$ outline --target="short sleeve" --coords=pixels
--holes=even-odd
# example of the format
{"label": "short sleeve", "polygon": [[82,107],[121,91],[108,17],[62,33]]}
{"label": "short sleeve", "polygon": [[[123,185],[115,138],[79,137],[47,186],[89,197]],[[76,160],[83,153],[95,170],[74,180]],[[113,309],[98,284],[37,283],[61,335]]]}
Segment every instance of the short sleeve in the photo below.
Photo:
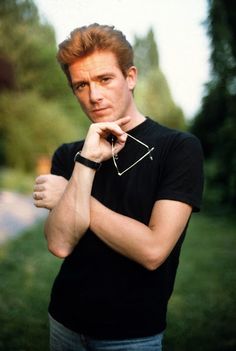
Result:
{"label": "short sleeve", "polygon": [[199,211],[200,209],[202,198],[204,178],[203,173],[203,154],[200,142],[196,137],[190,134],[184,134],[180,137],[176,138],[169,149],[163,161],[163,166],[161,179],[157,194],[157,200],[166,199],[174,200],[184,202],[192,206],[194,211]]}
{"label": "short sleeve", "polygon": [[56,150],[53,156],[52,161],[51,173],[55,175],[62,176],[68,180],[69,180],[70,176],[68,171],[67,162],[68,157],[67,152],[66,144],[63,144]]}

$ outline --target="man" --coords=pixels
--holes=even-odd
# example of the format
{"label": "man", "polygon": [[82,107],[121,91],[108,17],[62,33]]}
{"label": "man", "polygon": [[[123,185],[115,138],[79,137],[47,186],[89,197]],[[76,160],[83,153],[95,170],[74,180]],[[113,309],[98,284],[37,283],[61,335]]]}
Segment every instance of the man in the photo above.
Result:
{"label": "man", "polygon": [[58,60],[83,110],[92,123],[84,141],[61,145],[53,156],[52,174],[38,177],[34,189],[35,206],[51,209],[45,225],[45,233],[49,250],[55,255],[64,259],[59,273],[53,285],[49,309],[51,350],[161,350],[163,333],[166,327],[166,313],[168,301],[172,293],[181,247],[192,211],[199,211],[203,182],[202,169],[202,151],[198,140],[190,134],[177,131],[162,126],[140,113],[135,105],[133,93],[136,83],[137,71],[134,65],[132,48],[122,33],[110,26],[94,24],[73,30],[68,39],[59,45]]}

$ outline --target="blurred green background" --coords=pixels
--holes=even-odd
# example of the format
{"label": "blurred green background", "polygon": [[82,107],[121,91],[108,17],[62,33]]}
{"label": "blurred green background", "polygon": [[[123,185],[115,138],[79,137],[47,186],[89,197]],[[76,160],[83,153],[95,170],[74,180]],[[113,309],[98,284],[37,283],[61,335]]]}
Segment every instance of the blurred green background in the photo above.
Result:
{"label": "blurred green background", "polygon": [[[54,29],[49,23],[40,19],[38,9],[32,0],[0,0],[0,172],[0,188],[12,187],[19,184],[19,190],[25,189],[19,178],[19,174],[34,175],[42,157],[51,157],[54,150],[60,143],[82,138],[85,134],[89,123],[77,103],[55,58],[57,49]],[[167,80],[160,67],[158,49],[152,28],[142,36],[134,36],[133,44],[136,58],[135,63],[139,70],[139,83],[135,91],[135,97],[140,110],[145,114],[168,126],[191,131],[199,137],[204,148],[206,181],[204,203],[208,209],[218,208],[219,211],[227,211],[235,207],[236,201],[236,101],[235,97],[236,91],[235,63],[236,51],[236,5],[234,1],[208,0],[208,16],[204,24],[211,46],[211,76],[205,87],[201,108],[196,116],[190,120],[186,120],[182,110],[173,100]],[[16,173],[15,185],[13,180]]]}
{"label": "blurred green background", "polygon": [[[189,231],[182,257],[175,293],[171,301],[169,314],[170,324],[167,334],[166,350],[174,350],[231,351],[236,350],[235,243],[236,226],[234,216],[236,201],[236,1],[208,0],[208,16],[204,24],[211,46],[211,76],[205,87],[201,107],[197,115],[191,120],[186,120],[182,110],[173,100],[168,83],[160,67],[158,49],[152,28],[141,37],[135,35],[133,44],[136,60],[140,75],[135,97],[140,110],[165,125],[194,133],[201,140],[205,157],[205,185],[203,207],[203,214],[194,216]],[[75,99],[55,59],[57,49],[54,30],[51,25],[40,20],[38,9],[32,0],[0,0],[0,191],[7,190],[29,194],[32,190],[34,177],[41,172],[47,171],[53,151],[61,143],[83,138],[88,127],[88,122]],[[48,254],[42,235],[42,226],[38,225],[21,237],[0,247],[1,278],[0,295],[0,350],[47,350],[47,324],[46,307],[51,283],[61,262]]]}

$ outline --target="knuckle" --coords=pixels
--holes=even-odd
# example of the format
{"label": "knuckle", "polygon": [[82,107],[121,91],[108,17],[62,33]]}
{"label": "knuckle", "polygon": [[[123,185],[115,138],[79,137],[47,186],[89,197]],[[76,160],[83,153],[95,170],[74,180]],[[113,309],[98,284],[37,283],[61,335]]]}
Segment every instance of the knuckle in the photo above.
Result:
{"label": "knuckle", "polygon": [[35,181],[36,185],[38,183],[40,183],[42,176],[38,176],[39,177],[36,177]]}
{"label": "knuckle", "polygon": [[97,129],[97,124],[93,123],[92,123],[89,128],[90,131],[93,131],[96,127]]}

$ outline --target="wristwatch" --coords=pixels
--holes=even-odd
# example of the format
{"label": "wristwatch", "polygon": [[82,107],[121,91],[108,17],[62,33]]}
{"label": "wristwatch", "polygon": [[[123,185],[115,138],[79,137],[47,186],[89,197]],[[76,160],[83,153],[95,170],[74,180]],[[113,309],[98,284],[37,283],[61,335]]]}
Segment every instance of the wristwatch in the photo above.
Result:
{"label": "wristwatch", "polygon": [[95,162],[90,160],[86,158],[81,155],[81,151],[77,152],[74,158],[74,162],[78,162],[92,169],[97,170],[101,167],[102,163]]}

